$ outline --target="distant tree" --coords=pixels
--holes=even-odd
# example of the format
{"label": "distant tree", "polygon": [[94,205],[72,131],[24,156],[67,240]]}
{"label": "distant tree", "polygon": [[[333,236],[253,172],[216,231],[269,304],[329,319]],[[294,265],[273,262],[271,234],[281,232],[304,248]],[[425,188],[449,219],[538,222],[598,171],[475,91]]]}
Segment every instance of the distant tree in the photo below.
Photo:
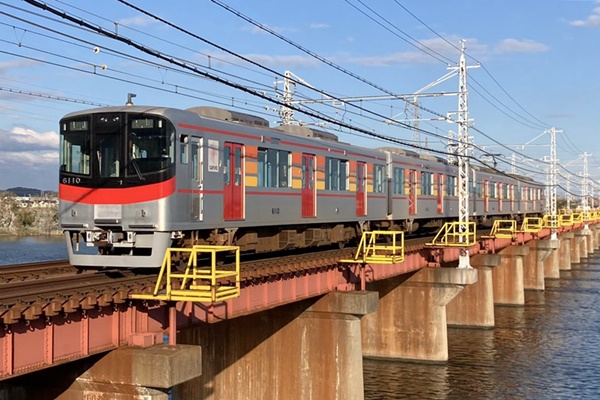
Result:
{"label": "distant tree", "polygon": [[25,228],[28,228],[33,226],[35,222],[36,218],[34,213],[28,210],[24,209],[22,209],[18,216],[18,221],[21,226]]}
{"label": "distant tree", "polygon": [[557,210],[564,209],[568,208],[567,207],[567,199],[562,197],[558,197],[557,200]]}

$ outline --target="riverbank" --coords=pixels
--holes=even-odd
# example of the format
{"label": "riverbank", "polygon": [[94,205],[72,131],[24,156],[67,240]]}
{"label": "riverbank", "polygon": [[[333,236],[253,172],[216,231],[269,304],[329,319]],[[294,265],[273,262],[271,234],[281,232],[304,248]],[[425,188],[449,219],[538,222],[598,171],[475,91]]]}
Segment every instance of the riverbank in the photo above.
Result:
{"label": "riverbank", "polygon": [[45,207],[22,207],[13,196],[4,196],[0,202],[0,235],[23,236],[43,236],[60,234],[58,227],[58,205],[53,205]]}

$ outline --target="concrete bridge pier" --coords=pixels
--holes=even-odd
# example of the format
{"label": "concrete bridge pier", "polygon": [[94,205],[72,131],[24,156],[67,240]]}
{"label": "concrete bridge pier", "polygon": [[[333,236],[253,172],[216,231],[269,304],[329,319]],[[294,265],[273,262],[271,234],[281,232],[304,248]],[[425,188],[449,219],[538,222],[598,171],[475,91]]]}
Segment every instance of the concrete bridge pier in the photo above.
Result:
{"label": "concrete bridge pier", "polygon": [[438,268],[425,268],[411,275],[407,274],[397,277],[371,283],[366,287],[379,293],[380,304],[377,312],[365,316],[361,321],[362,327],[363,353],[364,357],[442,362],[448,360],[448,351],[446,305],[468,285],[476,283],[478,269]]}
{"label": "concrete bridge pier", "polygon": [[573,232],[566,232],[559,235],[559,239],[561,242],[560,246],[558,250],[559,256],[559,270],[571,270],[571,243],[575,237]]}
{"label": "concrete bridge pier", "polygon": [[581,230],[576,232],[575,235],[581,235],[581,238],[579,244],[579,250],[580,258],[583,259],[587,259],[588,257],[589,249],[588,244],[589,236],[591,236],[591,232],[593,232],[589,229],[583,229]]}
{"label": "concrete bridge pier", "polygon": [[597,233],[595,227],[596,226],[589,226],[589,233],[586,237],[587,253],[588,256],[594,253],[595,244],[597,240]]}
{"label": "concrete bridge pier", "polygon": [[594,244],[593,249],[596,250],[600,249],[600,226],[596,225],[593,225],[589,228],[591,228],[593,233],[594,233]]}
{"label": "concrete bridge pier", "polygon": [[467,286],[452,300],[446,305],[447,323],[450,326],[493,328],[495,325],[494,310],[494,298],[492,269],[501,264],[501,257],[496,254],[477,254],[470,258],[470,263],[472,267],[477,269],[477,282]]}
{"label": "concrete bridge pier", "polygon": [[[523,263],[523,267],[524,289],[529,290],[545,290],[545,265],[544,261],[558,248],[559,244],[558,240],[532,240],[525,244],[530,249],[529,254],[524,256]],[[558,265],[551,267],[558,269]]]}
{"label": "concrete bridge pier", "polygon": [[302,400],[306,399],[363,400],[364,394],[361,331],[360,318],[364,315],[375,311],[378,303],[378,294],[373,292],[332,292],[320,298],[307,300],[278,307],[274,309],[213,324],[203,324],[183,330],[178,334],[178,342],[201,344],[204,352],[202,375],[175,388],[172,398],[184,400],[193,399],[212,400],[273,399]]}
{"label": "concrete bridge pier", "polygon": [[588,254],[592,254],[596,251],[595,250],[599,248],[598,237],[600,230],[598,226],[596,225],[591,225],[589,226],[590,232],[590,234],[588,238]]}
{"label": "concrete bridge pier", "polygon": [[[571,247],[570,251],[571,255],[571,264],[578,264],[581,262],[582,254],[582,246],[587,246],[587,243],[585,241],[585,235],[582,230],[578,230],[573,232],[574,238],[570,241]],[[587,251],[586,254],[587,257]]]}
{"label": "concrete bridge pier", "polygon": [[[553,249],[548,252],[547,257],[542,261],[543,267],[543,279],[560,279],[560,249],[562,245],[560,238],[555,240],[548,240],[538,241],[541,243],[546,243]],[[538,252],[539,255],[539,249]]]}
{"label": "concrete bridge pier", "polygon": [[494,303],[501,305],[524,305],[525,300],[524,289],[523,260],[530,252],[530,248],[522,245],[515,245],[505,248],[499,252],[501,259],[500,265],[492,270],[493,282]]}
{"label": "concrete bridge pier", "polygon": [[[60,376],[50,377],[42,384],[29,389],[35,391],[26,398],[70,400],[105,399],[134,400],[168,400],[168,389],[181,383],[201,375],[201,350],[199,346],[176,345],[178,346],[159,345],[145,348],[135,347],[124,347],[113,350],[87,366],[85,372],[80,374],[76,371],[70,372],[79,377]],[[70,378],[73,383],[64,390],[55,391]]]}

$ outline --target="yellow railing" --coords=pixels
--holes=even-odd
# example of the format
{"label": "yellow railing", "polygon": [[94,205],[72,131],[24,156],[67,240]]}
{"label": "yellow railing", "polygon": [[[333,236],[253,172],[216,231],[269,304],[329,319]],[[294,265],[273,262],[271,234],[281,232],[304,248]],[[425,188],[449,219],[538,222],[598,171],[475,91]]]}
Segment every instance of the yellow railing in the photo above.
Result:
{"label": "yellow railing", "polygon": [[[219,246],[197,245],[190,248],[167,248],[162,266],[154,290],[152,294],[131,294],[130,298],[137,299],[171,301],[212,302],[218,302],[240,296],[240,251],[238,246]],[[181,273],[171,272],[173,253],[190,253],[185,270]],[[217,269],[217,253],[231,253],[235,252],[235,266],[228,269]],[[198,258],[199,254],[210,254],[210,266],[198,266]]]}
{"label": "yellow railing", "polygon": [[597,220],[597,216],[596,212],[592,211],[585,211],[587,212],[582,212],[583,223],[584,222],[593,222]]}
{"label": "yellow railing", "polygon": [[353,259],[345,259],[339,261],[346,263],[363,263],[392,264],[404,262],[404,232],[400,231],[383,231],[377,230],[371,231],[363,232],[357,251]]}
{"label": "yellow railing", "polygon": [[474,245],[476,242],[476,226],[475,222],[462,223],[460,222],[447,222],[440,230],[433,240],[426,245],[435,246],[464,247],[468,247]]}
{"label": "yellow railing", "polygon": [[538,233],[542,230],[543,224],[543,219],[538,217],[526,217],[523,221],[521,228],[518,232],[533,233]]}
{"label": "yellow railing", "polygon": [[557,215],[554,216],[549,214],[547,214],[543,216],[542,224],[543,228],[556,229],[558,229],[561,225],[560,226],[559,216]]}
{"label": "yellow railing", "polygon": [[517,229],[516,221],[512,220],[495,220],[491,231],[489,235],[483,237],[498,238],[508,238],[512,239],[516,238],[517,234]]}
{"label": "yellow railing", "polygon": [[575,212],[573,215],[573,221],[575,224],[579,224],[583,223],[583,213],[581,212]]}
{"label": "yellow railing", "polygon": [[559,223],[561,227],[572,226],[574,223],[574,215],[572,214],[562,214],[558,216],[559,218]]}

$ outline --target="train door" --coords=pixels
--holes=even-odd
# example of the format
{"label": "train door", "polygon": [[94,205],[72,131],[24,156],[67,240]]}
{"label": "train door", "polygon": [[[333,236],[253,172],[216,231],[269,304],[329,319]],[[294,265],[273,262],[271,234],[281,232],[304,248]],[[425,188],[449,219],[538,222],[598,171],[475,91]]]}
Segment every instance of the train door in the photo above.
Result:
{"label": "train door", "polygon": [[240,220],[244,218],[244,187],[243,176],[244,178],[243,152],[244,148],[242,144],[225,142],[224,147],[224,155],[223,159],[224,167],[224,220]]}
{"label": "train door", "polygon": [[367,193],[365,189],[366,187],[366,163],[359,161],[357,164],[357,168],[356,199],[356,216],[363,216],[367,215],[367,208],[366,197]]}
{"label": "train door", "polygon": [[418,178],[416,170],[408,170],[409,177],[408,182],[409,187],[408,188],[409,211],[409,215],[413,215],[417,214],[417,178]]}
{"label": "train door", "polygon": [[[203,220],[203,165],[204,165],[202,152],[203,144],[203,138],[191,136],[191,141],[191,178],[192,192],[193,194],[191,214],[193,219],[199,221]],[[218,152],[218,141],[216,150]]]}
{"label": "train door", "polygon": [[490,187],[490,182],[484,179],[483,183],[483,187],[484,207],[484,213],[488,213],[489,211],[489,207]]}
{"label": "train door", "polygon": [[440,214],[444,212],[444,208],[443,204],[444,200],[444,174],[437,174],[437,211]]}
{"label": "train door", "polygon": [[513,212],[515,211],[515,189],[513,184],[509,185],[509,192],[510,202],[510,211]]}
{"label": "train door", "polygon": [[499,212],[503,211],[503,207],[504,189],[504,184],[502,183],[497,183],[497,187],[498,205],[498,210]]}
{"label": "train door", "polygon": [[316,217],[316,190],[315,173],[316,157],[315,155],[303,153],[302,156],[302,217]]}

